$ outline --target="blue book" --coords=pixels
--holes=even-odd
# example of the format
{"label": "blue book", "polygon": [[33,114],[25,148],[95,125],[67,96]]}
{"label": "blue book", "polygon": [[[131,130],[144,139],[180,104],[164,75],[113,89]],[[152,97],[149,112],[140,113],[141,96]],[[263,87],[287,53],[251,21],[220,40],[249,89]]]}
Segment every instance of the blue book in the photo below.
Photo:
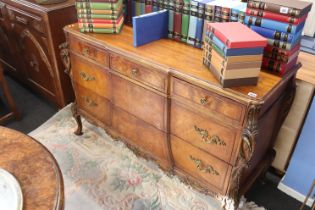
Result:
{"label": "blue book", "polygon": [[247,25],[253,25],[271,29],[280,31],[282,32],[294,34],[303,29],[305,22],[305,21],[297,25],[293,25],[288,23],[284,23],[277,21],[272,20],[258,17],[252,16],[246,16],[245,19],[244,23]]}
{"label": "blue book", "polygon": [[196,41],[196,37],[197,23],[198,5],[198,1],[194,0],[191,0],[190,5],[190,10],[189,27],[187,41],[187,43],[194,46]]}
{"label": "blue book", "polygon": [[141,0],[140,3],[140,15],[146,14],[145,13],[145,0]]}
{"label": "blue book", "polygon": [[152,11],[155,12],[159,10],[158,7],[158,5],[157,0],[153,0],[152,3]]}
{"label": "blue book", "polygon": [[136,1],[134,0],[132,0],[132,17],[136,16]]}
{"label": "blue book", "polygon": [[207,32],[206,35],[205,41],[209,43],[210,42],[211,42],[219,49],[223,52],[225,57],[227,56],[231,56],[248,55],[256,55],[263,54],[263,52],[264,48],[227,48],[225,44],[211,32]]}
{"label": "blue book", "polygon": [[133,35],[134,45],[135,47],[139,46],[158,40],[162,38],[167,38],[168,32],[168,11],[166,10],[162,10],[160,11],[154,12],[134,17],[133,18]]}
{"label": "blue book", "polygon": [[250,26],[251,29],[262,36],[266,38],[278,40],[285,42],[292,43],[296,42],[301,36],[302,34],[302,30],[301,30],[295,34],[292,34],[279,31],[271,29],[255,26]]}

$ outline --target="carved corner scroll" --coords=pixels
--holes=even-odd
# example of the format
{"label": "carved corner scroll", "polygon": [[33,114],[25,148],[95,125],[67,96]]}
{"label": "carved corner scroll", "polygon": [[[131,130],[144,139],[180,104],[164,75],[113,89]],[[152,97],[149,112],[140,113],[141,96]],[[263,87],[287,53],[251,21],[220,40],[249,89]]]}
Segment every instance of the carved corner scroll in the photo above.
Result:
{"label": "carved corner scroll", "polygon": [[247,120],[242,134],[242,138],[240,151],[238,156],[236,164],[233,168],[231,176],[231,180],[227,196],[217,195],[217,199],[221,202],[222,208],[228,210],[233,209],[237,209],[240,197],[239,192],[239,187],[242,173],[244,169],[248,167],[253,154],[255,150],[256,142],[256,138],[258,134],[258,121],[259,113],[262,105],[251,104],[248,109],[247,116]]}
{"label": "carved corner scroll", "polygon": [[61,59],[65,68],[64,72],[67,74],[70,74],[71,64],[70,59],[69,48],[68,50],[69,44],[66,42],[63,43],[59,45]]}

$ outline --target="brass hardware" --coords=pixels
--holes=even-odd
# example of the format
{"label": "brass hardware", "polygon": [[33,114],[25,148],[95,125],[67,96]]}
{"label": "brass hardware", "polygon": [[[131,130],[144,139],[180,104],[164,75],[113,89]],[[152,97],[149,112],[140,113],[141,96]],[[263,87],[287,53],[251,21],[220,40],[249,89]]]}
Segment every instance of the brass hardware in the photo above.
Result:
{"label": "brass hardware", "polygon": [[139,72],[139,70],[135,68],[136,69],[132,69],[131,72],[133,76],[137,76]]}
{"label": "brass hardware", "polygon": [[64,71],[67,75],[68,74],[70,73],[71,65],[69,54],[69,48],[68,50],[69,44],[66,42],[63,43],[59,45],[61,60],[64,66],[65,67],[66,67]]}
{"label": "brass hardware", "polygon": [[200,103],[203,105],[205,105],[209,103],[208,98],[209,97],[203,97],[200,99]]}
{"label": "brass hardware", "polygon": [[80,74],[79,72],[81,79],[83,79],[85,81],[94,81],[95,79],[95,77],[89,75],[84,72],[80,71]]}
{"label": "brass hardware", "polygon": [[190,155],[190,159],[194,162],[198,170],[202,172],[211,174],[216,175],[218,176],[219,174],[219,172],[214,169],[213,166],[209,165],[207,166],[203,166],[203,164],[201,160],[193,157],[194,156]]}
{"label": "brass hardware", "polygon": [[16,20],[21,23],[27,25],[28,24],[28,20],[25,18],[18,16],[16,16]]}
{"label": "brass hardware", "polygon": [[97,103],[93,101],[93,100],[86,96],[82,96],[82,97],[87,105],[91,107],[93,107],[97,106]]}
{"label": "brass hardware", "polygon": [[204,142],[208,144],[214,144],[222,146],[226,146],[226,143],[222,140],[218,137],[220,136],[215,135],[209,136],[209,132],[207,130],[200,128],[195,125],[194,126],[195,130],[202,138],[203,142]]}
{"label": "brass hardware", "polygon": [[85,56],[89,56],[90,55],[90,51],[89,48],[84,47],[82,50],[82,54]]}

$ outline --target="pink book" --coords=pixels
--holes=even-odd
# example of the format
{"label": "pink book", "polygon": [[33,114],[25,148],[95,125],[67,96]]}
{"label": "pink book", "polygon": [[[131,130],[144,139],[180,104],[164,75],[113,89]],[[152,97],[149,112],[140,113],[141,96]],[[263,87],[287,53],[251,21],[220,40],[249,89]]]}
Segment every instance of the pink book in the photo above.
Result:
{"label": "pink book", "polygon": [[254,48],[265,47],[267,44],[267,39],[263,37],[246,26],[241,23],[237,22],[228,22],[220,23],[216,22],[218,23],[208,23],[209,28],[212,33],[219,39],[229,48]]}

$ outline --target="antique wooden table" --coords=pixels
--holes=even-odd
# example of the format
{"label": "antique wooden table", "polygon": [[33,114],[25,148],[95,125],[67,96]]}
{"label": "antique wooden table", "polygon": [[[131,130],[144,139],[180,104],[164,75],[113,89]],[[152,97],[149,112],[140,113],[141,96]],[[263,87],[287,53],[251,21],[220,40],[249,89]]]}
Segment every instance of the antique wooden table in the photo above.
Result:
{"label": "antique wooden table", "polygon": [[0,167],[6,170],[16,177],[21,187],[23,196],[23,210],[63,210],[64,202],[63,181],[61,173],[56,161],[49,151],[42,145],[34,139],[17,131],[2,127],[0,127]]}

